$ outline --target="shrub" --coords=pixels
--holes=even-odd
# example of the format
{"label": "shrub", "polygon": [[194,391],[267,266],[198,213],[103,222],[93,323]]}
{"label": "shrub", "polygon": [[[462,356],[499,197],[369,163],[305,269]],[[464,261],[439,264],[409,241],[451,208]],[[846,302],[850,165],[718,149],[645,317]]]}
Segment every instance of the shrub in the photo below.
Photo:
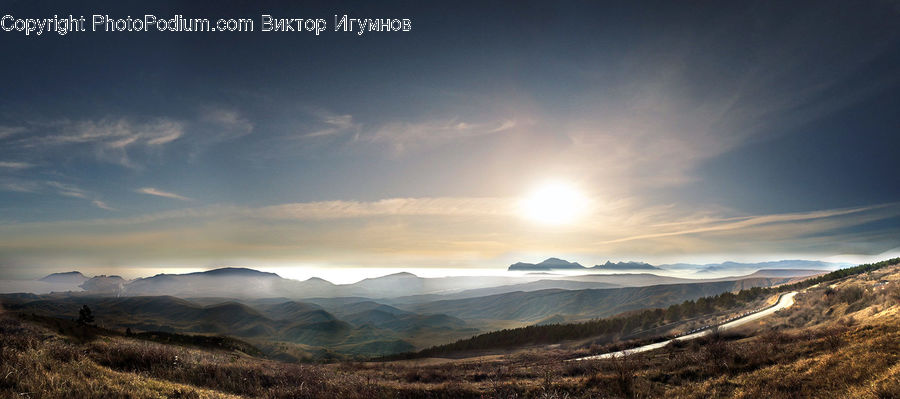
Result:
{"label": "shrub", "polygon": [[842,302],[850,304],[854,303],[860,300],[863,296],[865,292],[863,288],[855,285],[840,289],[838,296]]}

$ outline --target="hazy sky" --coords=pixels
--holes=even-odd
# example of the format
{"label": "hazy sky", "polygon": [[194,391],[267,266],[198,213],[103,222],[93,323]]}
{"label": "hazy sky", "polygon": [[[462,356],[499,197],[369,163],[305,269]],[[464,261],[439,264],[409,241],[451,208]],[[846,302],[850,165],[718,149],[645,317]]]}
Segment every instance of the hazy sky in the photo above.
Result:
{"label": "hazy sky", "polygon": [[[21,18],[103,14],[116,18],[152,13],[162,18],[252,18],[259,30],[260,16],[327,19],[331,30],[335,13],[364,18],[411,18],[411,32],[322,32],[189,33],[185,32],[79,32],[36,36],[0,30],[0,222],[0,275],[20,276],[75,269],[115,272],[137,267],[176,269],[231,265],[258,267],[504,267],[517,260],[536,261],[551,254],[590,264],[610,259],[660,262],[875,256],[900,249],[900,5],[895,1],[722,4],[718,2],[426,2],[304,3],[289,7],[244,5],[203,7],[198,2],[112,3],[84,6],[69,2],[4,1],[0,14]],[[521,211],[521,198],[549,181],[574,189],[587,203],[574,223],[540,224]]]}

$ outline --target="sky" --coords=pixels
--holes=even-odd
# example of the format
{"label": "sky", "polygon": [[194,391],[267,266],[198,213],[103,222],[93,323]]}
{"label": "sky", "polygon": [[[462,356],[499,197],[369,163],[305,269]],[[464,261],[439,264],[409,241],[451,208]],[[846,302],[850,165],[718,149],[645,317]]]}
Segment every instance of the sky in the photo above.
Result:
{"label": "sky", "polygon": [[[872,0],[725,4],[721,2],[310,2],[286,5],[227,2],[206,7],[198,2],[0,2],[0,14],[20,18],[105,14],[115,18],[153,14],[162,17],[255,19],[255,32],[83,32],[32,34],[0,30],[2,93],[0,100],[0,277],[31,277],[68,269],[130,276],[240,265],[267,270],[382,268],[504,268],[511,263],[557,256],[586,264],[632,260],[656,263],[818,259],[851,261],[878,260],[900,251],[900,130],[900,2]],[[334,15],[411,20],[410,32],[334,32]],[[329,24],[326,32],[260,32],[263,13],[279,18],[324,18]],[[528,209],[538,199],[541,210]]]}

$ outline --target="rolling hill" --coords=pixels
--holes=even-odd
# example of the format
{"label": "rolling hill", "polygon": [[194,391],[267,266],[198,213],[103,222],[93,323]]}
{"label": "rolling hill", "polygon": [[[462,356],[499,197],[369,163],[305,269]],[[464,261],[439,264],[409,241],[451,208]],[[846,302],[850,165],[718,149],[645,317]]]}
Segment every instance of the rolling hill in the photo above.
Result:
{"label": "rolling hill", "polygon": [[[330,349],[348,354],[372,355],[392,353],[390,348],[408,350],[414,345],[404,339],[411,338],[424,345],[471,333],[472,329],[463,320],[442,314],[418,314],[369,301],[348,304],[339,317],[329,312],[319,305],[295,301],[268,303],[239,302],[234,300],[203,305],[172,296],[104,297],[77,295],[44,296],[25,294],[0,294],[0,304],[8,311],[67,319],[73,318],[84,304],[93,310],[98,325],[114,328],[175,333],[194,333],[227,335],[261,341],[297,344],[314,349]],[[377,342],[385,342],[387,347],[379,347]],[[430,337],[423,341],[421,335]]]}
{"label": "rolling hill", "polygon": [[[298,358],[272,348],[285,346],[280,342],[262,344],[206,335],[129,334],[93,327],[78,327],[70,320],[49,319],[14,311],[0,312],[0,393],[13,398],[26,391],[35,397],[420,397],[480,398],[485,397],[664,397],[668,398],[757,397],[785,398],[810,397],[894,398],[900,394],[898,371],[900,328],[900,258],[881,265],[869,265],[819,276],[782,289],[799,291],[794,306],[739,329],[616,359],[568,360],[623,347],[628,342],[613,342],[600,347],[588,341],[547,336],[542,332],[584,328],[586,324],[546,326],[498,331],[453,344],[468,353],[436,353],[442,356],[382,362],[341,362],[334,364],[295,364]],[[250,310],[233,302],[210,307],[167,297],[117,299],[142,312],[152,312],[160,304],[219,312],[235,312],[238,318],[267,316],[263,309]],[[388,354],[412,350],[408,341],[385,338],[362,343],[335,346],[348,353]],[[369,301],[347,301],[330,300],[329,305],[345,304],[351,312],[394,316],[408,313]],[[37,309],[64,305],[64,296],[15,295],[0,296],[5,303],[30,303]],[[317,305],[269,300],[270,312],[288,314],[319,310]],[[462,344],[479,342],[498,337],[506,351],[488,356]],[[337,337],[349,327],[340,323],[325,323],[305,332],[312,335],[331,330]],[[527,339],[509,339],[528,333],[539,333]],[[334,356],[322,351],[321,359],[335,360]],[[594,323],[612,322],[620,317]]]}
{"label": "rolling hill", "polygon": [[788,280],[784,279],[755,278],[742,280],[687,284],[676,284],[606,289],[568,290],[554,289],[525,292],[514,292],[473,298],[446,300],[398,305],[402,309],[422,313],[434,313],[439,312],[467,320],[473,319],[512,320],[524,323],[532,323],[556,315],[586,319],[604,317],[635,309],[643,308],[662,307],[692,299],[732,291],[759,286],[768,286]]}

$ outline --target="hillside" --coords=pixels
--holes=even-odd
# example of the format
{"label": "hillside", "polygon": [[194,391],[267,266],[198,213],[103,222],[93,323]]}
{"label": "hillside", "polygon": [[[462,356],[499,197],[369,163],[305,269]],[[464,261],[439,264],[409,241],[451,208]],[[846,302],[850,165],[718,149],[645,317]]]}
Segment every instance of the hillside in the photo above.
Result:
{"label": "hillside", "polygon": [[[451,342],[478,333],[504,328],[562,320],[567,322],[594,319],[641,308],[666,306],[687,300],[755,286],[765,286],[785,282],[788,278],[762,278],[731,281],[698,282],[648,274],[620,274],[604,276],[576,276],[584,281],[539,280],[528,283],[462,291],[454,294],[408,296],[387,300],[358,297],[318,298],[295,300],[288,297],[256,298],[260,291],[282,293],[306,284],[333,285],[324,281],[309,280],[305,282],[284,279],[275,274],[248,269],[228,268],[181,275],[162,274],[124,284],[121,278],[101,276],[87,280],[117,296],[86,293],[61,293],[50,295],[0,294],[0,303],[11,311],[65,319],[75,317],[84,304],[93,309],[98,324],[112,328],[149,332],[219,334],[251,340],[284,359],[302,359],[388,355]],[[401,285],[407,292],[439,290],[460,283],[464,286],[476,279],[471,277],[421,278],[408,272],[360,281],[351,289],[369,292],[386,292]],[[187,299],[169,295],[121,295],[121,290],[132,294],[137,290],[148,292],[181,292]],[[604,282],[602,278],[626,284],[647,286],[625,288]],[[224,291],[234,292],[234,297],[207,296]],[[690,282],[689,284],[648,285],[655,282]],[[561,286],[568,289],[546,289]]]}
{"label": "hillside", "polygon": [[662,307],[692,299],[737,290],[759,286],[769,286],[787,280],[781,279],[776,280],[764,278],[706,283],[656,285],[645,287],[633,287],[609,289],[564,290],[556,289],[525,292],[516,292],[455,300],[443,300],[416,304],[396,305],[400,308],[421,313],[433,313],[440,312],[464,319],[512,320],[521,322],[530,323],[552,316],[576,316],[583,319],[589,319],[609,316],[630,310],[645,308]]}
{"label": "hillside", "polygon": [[[459,338],[475,331],[463,320],[442,314],[420,314],[369,301],[355,302],[339,307],[338,316],[315,304],[289,300],[283,301],[240,302],[226,299],[213,299],[198,301],[211,303],[203,304],[171,296],[112,297],[12,295],[4,294],[0,296],[0,302],[8,311],[70,320],[84,304],[94,311],[97,324],[111,328],[153,332],[219,334],[247,339],[273,349],[269,353],[292,359],[342,356],[374,356],[406,351]],[[286,351],[297,351],[297,355],[287,356]]]}
{"label": "hillside", "polygon": [[[252,397],[276,398],[319,397],[359,398],[382,397],[439,397],[472,398],[486,397],[557,398],[568,397],[765,398],[828,397],[887,398],[900,396],[900,284],[900,265],[861,270],[861,274],[838,273],[803,286],[790,287],[801,291],[794,306],[733,333],[693,341],[622,359],[569,362],[565,360],[619,346],[591,347],[575,341],[549,347],[535,347],[505,355],[463,359],[427,359],[380,363],[291,364],[265,358],[246,345],[234,342],[225,349],[160,343],[95,328],[80,331],[70,321],[67,327],[49,328],[28,316],[17,317],[13,312],[0,313],[0,397],[19,397],[23,391],[34,397],[184,397],[207,398]],[[278,307],[288,311],[318,310],[313,306],[290,304]],[[376,305],[368,304],[359,307],[378,310]],[[389,307],[379,311],[391,314]]]}

